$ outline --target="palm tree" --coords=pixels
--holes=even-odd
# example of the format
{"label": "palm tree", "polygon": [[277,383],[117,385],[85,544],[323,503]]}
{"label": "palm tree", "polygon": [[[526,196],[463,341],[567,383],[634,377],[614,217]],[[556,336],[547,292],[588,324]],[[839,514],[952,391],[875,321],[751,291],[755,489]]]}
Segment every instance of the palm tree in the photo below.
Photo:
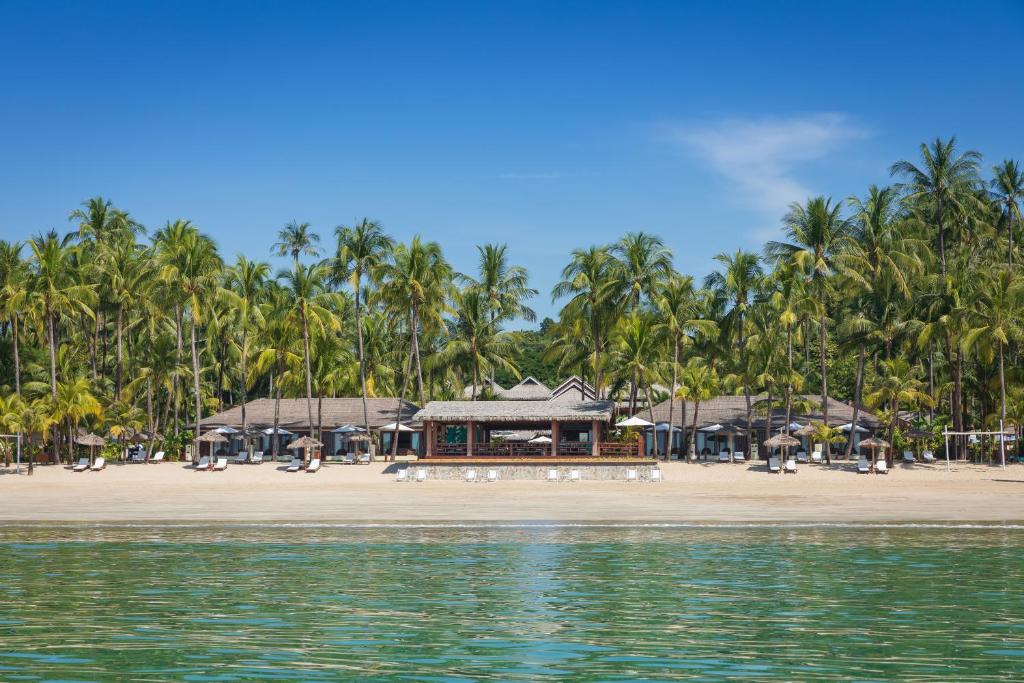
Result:
{"label": "palm tree", "polygon": [[1024,201],[1024,171],[1016,160],[1004,160],[1000,165],[993,167],[993,178],[989,181],[992,189],[991,196],[1002,208],[1002,217],[1007,235],[1007,259],[1008,265],[1012,270],[1014,251],[1014,230],[1024,222],[1019,202]]}
{"label": "palm tree", "polygon": [[240,369],[240,402],[243,433],[247,431],[247,420],[246,407],[249,382],[247,363],[250,355],[249,342],[251,330],[259,328],[263,321],[261,305],[266,296],[270,265],[264,262],[251,261],[244,256],[238,255],[234,266],[227,271],[225,285],[224,296],[237,313],[241,336]]}
{"label": "palm tree", "polygon": [[684,431],[683,438],[683,450],[688,450],[690,435],[695,439],[700,404],[719,395],[721,388],[721,384],[717,371],[712,367],[704,364],[698,359],[692,359],[682,370],[679,377],[679,385],[675,395],[685,401],[694,401],[694,410],[689,436]]}
{"label": "palm tree", "polygon": [[455,318],[450,325],[450,333],[442,353],[438,355],[437,362],[446,366],[469,367],[472,384],[471,400],[476,401],[482,376],[489,371],[493,376],[493,370],[499,368],[519,377],[519,372],[511,361],[515,349],[512,339],[508,334],[500,332],[491,314],[490,302],[484,292],[473,287],[455,293],[453,305]]}
{"label": "palm tree", "polygon": [[296,343],[293,325],[289,315],[293,308],[289,295],[278,287],[271,287],[268,292],[267,300],[262,306],[263,310],[262,317],[264,321],[257,340],[259,346],[248,381],[252,383],[256,375],[270,373],[270,383],[275,402],[273,428],[271,439],[273,460],[277,461],[280,446],[279,433],[280,404],[284,386],[302,364],[302,353],[296,351]]}
{"label": "palm tree", "polygon": [[356,326],[357,330],[360,392],[361,391],[364,429],[369,433],[369,425],[367,401],[367,385],[366,358],[362,320],[363,302],[361,295],[362,281],[364,276],[374,279],[380,267],[388,258],[393,248],[393,240],[383,232],[382,226],[377,222],[364,218],[353,226],[338,226],[336,233],[338,241],[337,270],[350,281],[354,293]]}
{"label": "palm tree", "polygon": [[[819,196],[808,200],[806,207],[794,202],[784,220],[786,231],[791,243],[769,242],[766,246],[766,252],[777,260],[790,259],[806,273],[816,292],[819,321],[820,366],[823,422],[828,425],[828,393],[826,348],[827,336],[827,299],[837,256],[848,245],[851,229],[851,223],[842,217],[840,204],[832,204],[831,199]],[[828,453],[824,458],[829,462]]]}
{"label": "palm tree", "polygon": [[730,339],[735,339],[739,353],[740,377],[745,398],[747,431],[748,442],[753,443],[753,408],[751,398],[751,378],[747,354],[747,332],[749,312],[753,297],[761,285],[764,274],[757,254],[738,250],[732,255],[721,253],[715,256],[715,260],[724,266],[723,270],[713,272],[705,278],[705,287],[713,292],[722,304],[730,306],[729,311],[721,321],[720,333]]}
{"label": "palm tree", "polygon": [[602,396],[602,379],[600,354],[603,350],[610,319],[614,310],[619,287],[618,266],[608,247],[593,246],[587,249],[577,249],[573,251],[571,261],[562,271],[562,279],[555,286],[552,293],[553,302],[565,297],[571,297],[559,314],[564,319],[579,318],[589,322],[593,356],[592,365],[595,391]]}
{"label": "palm tree", "polygon": [[[664,347],[659,336],[660,331],[651,316],[638,313],[633,313],[621,320],[616,330],[615,358],[617,366],[643,389],[651,420],[654,421],[653,406],[650,395],[650,385],[658,379],[657,367],[662,363],[661,352]],[[660,455],[655,431],[654,446],[654,457]]]}
{"label": "palm tree", "polygon": [[320,237],[312,231],[310,223],[300,223],[292,221],[279,231],[278,240],[271,248],[272,253],[279,256],[291,256],[293,260],[293,265],[298,263],[300,254],[316,258],[320,253],[319,243]]}
{"label": "palm tree", "polygon": [[998,368],[1000,392],[1000,420],[1005,423],[1007,416],[1007,395],[1005,365],[1005,352],[1011,341],[1020,338],[1024,329],[1021,322],[1024,318],[1024,279],[1014,276],[1010,270],[1001,270],[993,275],[984,287],[978,287],[969,319],[970,328],[961,342],[966,351],[979,346],[982,353],[989,356],[994,352],[998,359]]}
{"label": "palm tree", "polygon": [[69,461],[76,431],[81,421],[90,416],[98,418],[102,417],[103,412],[101,404],[93,394],[87,380],[83,376],[60,382],[52,406],[52,417],[55,423],[66,422],[68,430]]}
{"label": "palm tree", "polygon": [[[338,319],[334,316],[329,307],[334,294],[328,291],[326,284],[327,268],[321,264],[305,266],[296,261],[292,270],[279,272],[278,278],[283,284],[291,302],[291,310],[301,324],[303,339],[303,351],[308,417],[311,435],[318,439],[321,435],[313,435],[314,424],[312,406],[312,377],[310,353],[310,328],[315,325],[318,331],[328,330],[336,331],[341,328]],[[308,453],[308,449],[304,449],[304,453]]]}
{"label": "palm tree", "polygon": [[0,319],[8,321],[11,327],[15,395],[21,397],[21,364],[19,332],[21,319],[29,310],[31,287],[29,271],[27,265],[21,258],[22,245],[18,243],[10,243],[0,240]]}
{"label": "palm tree", "polygon": [[[898,416],[901,406],[914,403],[924,405],[930,404],[932,400],[928,394],[922,391],[923,383],[917,378],[917,368],[911,365],[907,359],[900,357],[882,361],[879,375],[872,390],[866,398],[867,405],[878,408],[890,405],[888,439],[891,444],[894,439]],[[887,461],[891,464],[891,457],[887,457]]]}
{"label": "palm tree", "polygon": [[111,301],[116,307],[116,346],[115,397],[119,396],[123,381],[124,356],[123,351],[123,333],[125,325],[125,311],[145,299],[153,279],[148,260],[144,255],[142,248],[134,242],[134,238],[129,234],[126,238],[117,240],[102,248],[102,268],[105,273],[109,284],[107,288]]}
{"label": "palm tree", "polygon": [[932,228],[936,231],[943,278],[946,274],[947,262],[945,233],[950,214],[956,211],[963,211],[965,203],[973,201],[974,191],[977,185],[981,154],[972,150],[957,155],[955,138],[944,141],[937,137],[930,145],[920,144],[921,163],[920,167],[907,160],[898,161],[891,166],[890,175],[903,177],[905,182],[897,187],[906,193],[906,199],[911,202],[925,202],[930,209]]}

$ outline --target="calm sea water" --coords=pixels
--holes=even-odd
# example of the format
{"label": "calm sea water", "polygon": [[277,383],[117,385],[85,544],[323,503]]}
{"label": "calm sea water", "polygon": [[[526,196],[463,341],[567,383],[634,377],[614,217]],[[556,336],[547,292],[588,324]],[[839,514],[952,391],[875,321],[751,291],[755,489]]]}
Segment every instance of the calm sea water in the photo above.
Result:
{"label": "calm sea water", "polygon": [[1005,528],[844,528],[318,527],[82,527],[0,527],[0,680],[113,681],[525,680],[801,680],[990,680],[1024,678],[1024,530]]}

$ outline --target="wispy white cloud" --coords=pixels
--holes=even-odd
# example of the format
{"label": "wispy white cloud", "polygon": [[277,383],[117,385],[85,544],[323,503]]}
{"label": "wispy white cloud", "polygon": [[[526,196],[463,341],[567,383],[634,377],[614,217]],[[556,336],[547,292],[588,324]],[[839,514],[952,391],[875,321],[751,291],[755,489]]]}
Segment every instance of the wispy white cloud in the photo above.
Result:
{"label": "wispy white cloud", "polygon": [[670,129],[672,138],[698,156],[713,170],[736,184],[739,190],[738,198],[758,210],[777,216],[793,201],[801,201],[814,194],[814,190],[800,178],[801,165],[824,158],[850,141],[867,137],[867,131],[844,115],[835,112],[785,118],[731,119],[708,125],[675,126]]}

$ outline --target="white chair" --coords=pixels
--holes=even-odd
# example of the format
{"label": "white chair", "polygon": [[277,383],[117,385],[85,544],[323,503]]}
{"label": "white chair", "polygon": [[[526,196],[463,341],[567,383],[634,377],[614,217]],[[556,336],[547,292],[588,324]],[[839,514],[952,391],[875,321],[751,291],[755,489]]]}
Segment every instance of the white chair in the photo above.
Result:
{"label": "white chair", "polygon": [[466,470],[464,476],[466,482],[477,482],[477,474],[476,470],[471,468]]}
{"label": "white chair", "polygon": [[797,463],[794,457],[790,456],[786,461],[784,467],[784,473],[797,473]]}
{"label": "white chair", "polygon": [[88,457],[84,457],[79,459],[78,463],[71,469],[76,472],[81,472],[89,469],[90,463]]}
{"label": "white chair", "polygon": [[866,457],[861,456],[858,461],[857,469],[858,473],[870,473],[871,469],[870,464]]}
{"label": "white chair", "polygon": [[822,452],[816,451],[811,453],[810,462],[815,463],[821,463],[823,459],[822,456]]}
{"label": "white chair", "polygon": [[718,456],[718,462],[722,463],[726,463],[730,462],[730,458],[728,453],[724,452],[720,452]]}
{"label": "white chair", "polygon": [[914,454],[908,450],[903,452],[903,462],[908,463],[914,463],[915,459]]}
{"label": "white chair", "polygon": [[650,481],[653,483],[660,483],[662,480],[662,472],[659,467],[654,469],[650,471]]}
{"label": "white chair", "polygon": [[626,470],[626,482],[634,482],[638,481],[638,473],[636,469],[631,468]]}
{"label": "white chair", "polygon": [[408,470],[403,468],[398,471],[396,475],[396,482],[403,482],[408,481]]}
{"label": "white chair", "polygon": [[498,481],[498,469],[490,469],[487,473],[487,482],[494,482]]}
{"label": "white chair", "polygon": [[926,449],[922,454],[922,458],[924,462],[935,462],[936,459],[932,451]]}
{"label": "white chair", "polygon": [[547,482],[555,482],[559,481],[559,473],[557,469],[549,469],[547,473]]}
{"label": "white chair", "polygon": [[246,464],[248,461],[248,451],[240,451],[236,456],[234,460],[234,464]]}
{"label": "white chair", "polygon": [[[796,454],[796,461],[799,463],[809,463],[808,454],[804,451],[798,451]],[[816,452],[816,453],[820,458],[820,453]]]}
{"label": "white chair", "polygon": [[90,469],[93,471],[99,471],[105,469],[105,457],[98,457]]}
{"label": "white chair", "polygon": [[205,470],[209,469],[210,463],[210,457],[204,456],[193,466],[197,470]]}
{"label": "white chair", "polygon": [[359,455],[358,462],[360,464],[364,464],[368,465],[371,461],[370,454],[368,453],[364,453]]}
{"label": "white chair", "polygon": [[320,458],[313,458],[310,462],[306,468],[306,472],[316,472],[320,469],[322,462]]}
{"label": "white chair", "polygon": [[768,459],[768,466],[769,472],[774,473],[778,473],[781,471],[780,467],[779,458],[773,456]]}
{"label": "white chair", "polygon": [[875,466],[875,472],[878,474],[887,474],[889,470],[885,459],[883,458],[876,461]]}
{"label": "white chair", "polygon": [[579,469],[571,469],[569,473],[569,482],[577,482],[581,481],[581,473]]}
{"label": "white chair", "polygon": [[156,463],[163,462],[165,457],[165,451],[157,451],[153,456],[148,462],[152,463]]}
{"label": "white chair", "polygon": [[264,451],[256,451],[250,460],[250,464],[262,464],[264,459]]}
{"label": "white chair", "polygon": [[745,457],[745,453],[741,451],[737,451],[734,453],[733,460],[736,462],[745,462],[746,458]]}
{"label": "white chair", "polygon": [[344,464],[355,464],[356,460],[355,459],[355,453],[348,453],[343,457],[342,462]]}
{"label": "white chair", "polygon": [[416,473],[416,482],[422,482],[426,481],[427,477],[427,470],[424,468],[419,468]]}
{"label": "white chair", "polygon": [[222,471],[226,470],[227,464],[227,457],[218,457],[212,469],[214,471]]}
{"label": "white chair", "polygon": [[135,453],[131,454],[129,458],[129,462],[142,463],[146,461],[146,452],[142,449],[138,449]]}
{"label": "white chair", "polygon": [[296,472],[300,470],[302,466],[302,460],[298,458],[293,458],[289,465],[286,469],[287,472]]}

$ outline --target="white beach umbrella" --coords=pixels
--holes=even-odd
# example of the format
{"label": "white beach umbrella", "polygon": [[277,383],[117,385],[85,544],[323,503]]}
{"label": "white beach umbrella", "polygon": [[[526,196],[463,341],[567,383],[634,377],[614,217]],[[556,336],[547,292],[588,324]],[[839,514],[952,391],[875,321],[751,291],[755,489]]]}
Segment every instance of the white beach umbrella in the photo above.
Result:
{"label": "white beach umbrella", "polygon": [[720,424],[716,423],[716,424],[711,425],[698,429],[698,431],[707,432],[717,432],[723,430],[724,426]]}
{"label": "white beach umbrella", "polygon": [[[846,423],[839,428],[845,432],[849,432],[854,429],[854,425],[851,423]],[[869,430],[859,425],[856,425],[856,431],[859,433],[868,433]]]}
{"label": "white beach umbrella", "polygon": [[633,416],[616,424],[616,427],[624,427],[628,428],[639,427],[645,428],[654,426],[654,424],[635,416]]}
{"label": "white beach umbrella", "polygon": [[[802,428],[804,426],[796,422],[791,422],[788,426],[790,433],[794,432]],[[786,426],[784,425],[778,429],[779,433],[786,431]]]}
{"label": "white beach umbrella", "polygon": [[214,430],[215,431],[223,435],[232,435],[240,433],[240,430],[238,430],[229,426],[221,426]]}
{"label": "white beach umbrella", "polygon": [[[660,432],[664,432],[669,430],[669,424],[665,422],[661,422],[656,425],[656,430]],[[673,432],[678,432],[682,431],[680,427],[672,426],[671,428]]]}
{"label": "white beach umbrella", "polygon": [[359,432],[363,432],[366,430],[364,428],[352,425],[353,424],[347,424],[333,430],[333,433],[342,434],[354,433]]}
{"label": "white beach umbrella", "polygon": [[[396,427],[396,423],[392,422],[377,428],[378,431],[383,432],[391,432],[395,431]],[[409,432],[416,431],[411,428],[403,424],[397,424],[397,431],[402,432]]]}
{"label": "white beach umbrella", "polygon": [[[293,435],[293,433],[283,428],[278,427],[276,433],[276,434],[281,435]],[[276,430],[272,427],[262,430],[262,433],[266,435],[274,435]]]}
{"label": "white beach umbrella", "polygon": [[534,443],[551,443],[552,439],[549,437],[541,435],[529,440],[529,442]]}

